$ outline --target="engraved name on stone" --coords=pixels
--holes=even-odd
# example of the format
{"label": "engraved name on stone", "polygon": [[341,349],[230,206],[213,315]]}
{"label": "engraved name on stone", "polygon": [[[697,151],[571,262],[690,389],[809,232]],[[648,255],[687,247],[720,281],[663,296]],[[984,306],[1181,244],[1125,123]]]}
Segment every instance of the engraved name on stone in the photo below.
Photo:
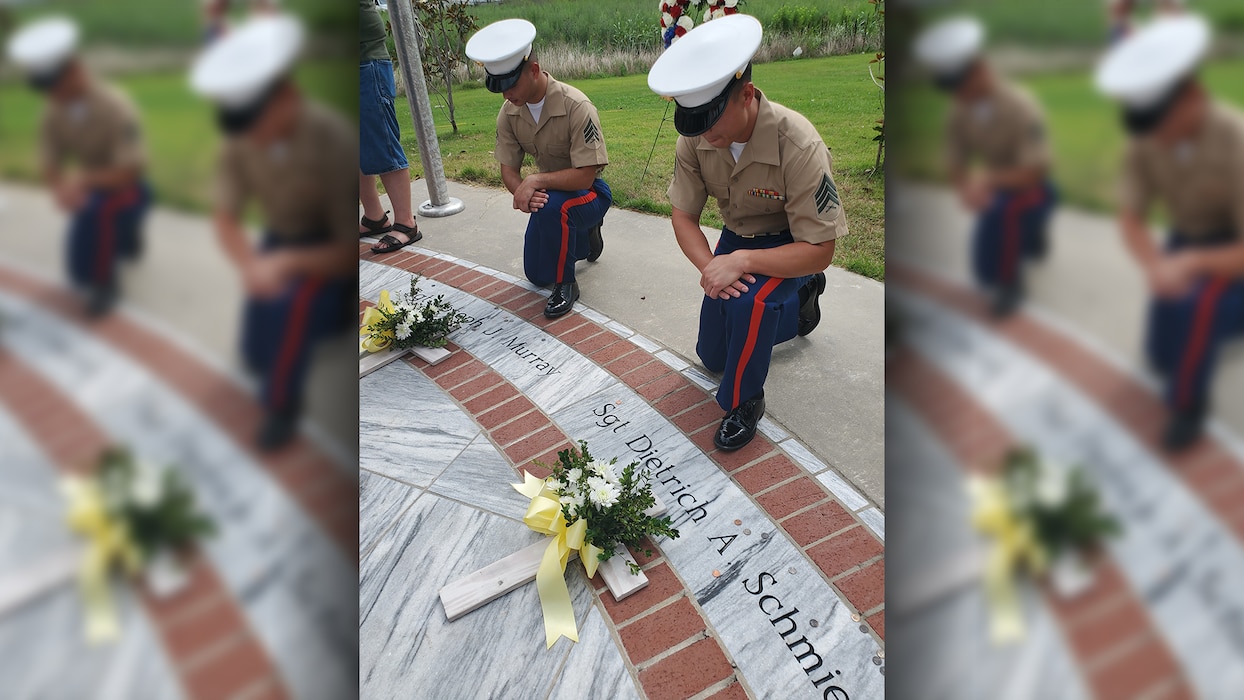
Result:
{"label": "engraved name on stone", "polygon": [[[757,597],[757,605],[773,627],[773,631],[778,635],[807,675],[810,683],[821,692],[823,700],[849,700],[849,696],[843,688],[834,684],[835,676],[841,676],[841,670],[830,670],[825,660],[816,650],[805,634],[799,634],[799,608],[785,603],[777,594],[778,579],[773,573],[761,572],[754,582],[749,578],[743,580],[741,584],[746,592]],[[770,592],[766,592],[765,585],[770,586]],[[809,626],[815,626],[809,617]],[[832,685],[821,688],[826,682]]]}
{"label": "engraved name on stone", "polygon": [[[654,446],[654,442],[645,432],[628,440],[625,445],[633,454],[619,459],[619,463],[638,462],[643,470],[648,471],[652,479],[667,487],[676,504],[683,509],[693,523],[701,520],[707,516],[707,512],[703,505],[699,505],[697,497],[690,491],[690,484],[683,483],[677,476],[677,465],[665,462],[659,455],[661,450]],[[600,419],[595,423],[597,427],[609,430],[616,434],[631,423],[613,412],[618,408],[614,403],[607,403],[593,410],[593,414]]]}

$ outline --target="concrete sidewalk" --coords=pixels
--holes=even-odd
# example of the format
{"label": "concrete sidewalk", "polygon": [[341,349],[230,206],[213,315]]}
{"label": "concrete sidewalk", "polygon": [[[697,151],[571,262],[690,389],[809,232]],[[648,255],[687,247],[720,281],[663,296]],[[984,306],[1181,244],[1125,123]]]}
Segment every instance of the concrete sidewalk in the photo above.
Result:
{"label": "concrete sidewalk", "polygon": [[[1049,253],[1045,260],[1028,268],[1028,308],[1126,367],[1131,372],[1149,378],[1143,352],[1143,332],[1149,295],[1142,274],[1125,248],[1116,224],[1110,216],[1059,206],[1051,220]],[[971,286],[968,256],[972,219],[947,188],[902,182],[891,189],[887,209],[887,254],[893,260],[906,263]],[[1244,385],[1244,343],[1234,343],[1220,357],[1220,367],[1215,380],[1213,403],[1216,419],[1237,434],[1244,433],[1244,393],[1237,390]]]}
{"label": "concrete sidewalk", "polygon": [[[798,437],[822,459],[846,475],[874,502],[884,507],[884,284],[831,266],[827,272],[828,286],[822,301],[823,321],[808,338],[797,338],[776,348],[766,388],[766,415]],[[678,249],[668,218],[617,209],[609,211],[603,226],[605,250],[598,263],[579,263],[578,274],[583,303],[674,350],[698,367],[695,345],[702,294],[695,269]],[[419,245],[522,277],[522,242],[527,216],[511,208],[511,197],[506,191],[450,182],[450,195],[464,200],[466,211],[444,219],[418,219],[423,238]],[[412,198],[416,205],[428,198],[425,182],[412,182]],[[714,243],[718,232],[705,229]]]}
{"label": "concrete sidewalk", "polygon": [[[233,374],[241,374],[238,339],[243,298],[240,278],[220,249],[208,218],[156,207],[148,215],[143,259],[122,269],[122,309],[163,331],[213,365]],[[0,181],[0,261],[20,267],[22,271],[62,285],[64,281],[63,242],[67,221],[43,189]],[[356,363],[357,341],[352,333],[344,333],[320,345],[312,362],[306,409],[315,434],[324,439],[332,454],[349,462],[357,461],[356,381],[353,373],[336,370]]]}

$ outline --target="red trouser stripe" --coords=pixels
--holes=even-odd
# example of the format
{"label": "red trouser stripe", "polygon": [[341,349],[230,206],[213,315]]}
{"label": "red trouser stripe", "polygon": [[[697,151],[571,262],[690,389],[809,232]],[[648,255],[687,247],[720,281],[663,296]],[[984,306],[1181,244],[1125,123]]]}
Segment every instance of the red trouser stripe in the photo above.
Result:
{"label": "red trouser stripe", "polygon": [[273,371],[271,396],[274,408],[285,407],[288,378],[301,347],[305,342],[305,332],[313,298],[320,286],[319,280],[309,280],[303,284],[296,297],[289,319],[276,366]]}
{"label": "red trouser stripe", "polygon": [[1190,400],[1196,372],[1203,360],[1208,344],[1218,300],[1227,288],[1227,281],[1217,277],[1207,285],[1198,303],[1190,341],[1187,347],[1180,366],[1176,404],[1180,408],[1187,408]]}
{"label": "red trouser stripe", "polygon": [[749,325],[747,339],[745,343],[736,368],[732,401],[732,408],[737,407],[741,403],[740,396],[740,390],[743,374],[753,352],[757,339],[759,328],[763,317],[765,300],[769,294],[781,284],[784,280],[780,278],[770,278],[755,295]]}
{"label": "red trouser stripe", "polygon": [[1018,265],[1022,236],[1020,217],[1024,210],[1037,206],[1043,201],[1044,193],[1042,189],[1036,189],[1028,192],[1016,195],[1008,204],[1004,215],[1005,223],[1005,239],[1003,247],[1003,256],[1000,282],[1007,283],[1014,279]]}
{"label": "red trouser stripe", "polygon": [[560,283],[564,282],[564,272],[568,255],[569,237],[570,232],[568,219],[570,208],[591,202],[598,196],[594,190],[582,196],[567,200],[560,208],[561,220],[561,228],[562,236],[555,282]]}
{"label": "red trouser stripe", "polygon": [[117,212],[123,208],[131,205],[135,202],[138,192],[136,188],[114,193],[106,196],[104,204],[100,208],[97,223],[97,232],[98,238],[96,250],[94,277],[97,284],[103,285],[110,282],[111,264],[116,241],[115,220]]}

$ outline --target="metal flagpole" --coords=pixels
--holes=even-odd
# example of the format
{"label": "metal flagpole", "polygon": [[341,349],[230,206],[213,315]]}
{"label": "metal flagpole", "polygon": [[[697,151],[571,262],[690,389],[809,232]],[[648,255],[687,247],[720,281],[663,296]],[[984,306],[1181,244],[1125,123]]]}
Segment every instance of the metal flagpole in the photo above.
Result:
{"label": "metal flagpole", "polygon": [[388,6],[396,50],[398,54],[408,102],[410,106],[422,163],[430,198],[418,206],[418,214],[429,217],[445,217],[461,212],[466,207],[461,200],[449,196],[443,165],[420,57],[417,25],[410,0],[393,0]]}

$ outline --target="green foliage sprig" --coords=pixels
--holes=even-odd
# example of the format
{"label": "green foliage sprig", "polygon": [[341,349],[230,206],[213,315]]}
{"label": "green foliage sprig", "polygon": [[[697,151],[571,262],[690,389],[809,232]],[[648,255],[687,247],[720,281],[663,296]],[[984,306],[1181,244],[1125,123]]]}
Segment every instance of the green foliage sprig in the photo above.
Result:
{"label": "green foliage sprig", "polygon": [[[644,512],[656,504],[651,488],[651,475],[635,461],[618,471],[616,458],[606,461],[593,459],[585,441],[580,441],[578,451],[572,448],[558,453],[558,461],[551,466],[551,485],[558,494],[563,505],[563,513],[569,525],[583,518],[587,520],[586,541],[602,549],[599,559],[604,562],[615,555],[619,546],[637,547],[645,536],[663,536],[674,540],[680,533],[671,526],[669,517],[651,517]],[[628,564],[633,574],[638,572],[640,567],[632,562]],[[643,552],[651,556],[652,551],[644,547]]]}
{"label": "green foliage sprig", "polygon": [[109,514],[127,523],[129,533],[146,560],[161,550],[180,550],[216,532],[215,523],[196,508],[193,490],[180,473],[172,469],[160,469],[138,461],[125,448],[110,448],[101,457],[98,469],[94,477],[98,482]]}

